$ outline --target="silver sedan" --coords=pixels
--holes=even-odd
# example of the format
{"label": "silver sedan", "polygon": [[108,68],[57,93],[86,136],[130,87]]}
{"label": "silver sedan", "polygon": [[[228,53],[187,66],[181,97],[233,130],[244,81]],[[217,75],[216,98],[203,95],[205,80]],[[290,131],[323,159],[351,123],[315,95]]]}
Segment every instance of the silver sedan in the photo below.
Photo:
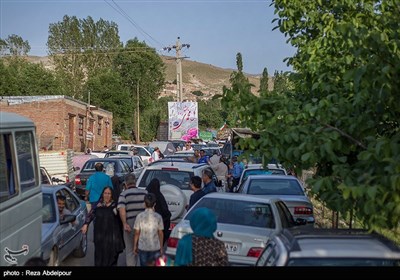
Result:
{"label": "silver sedan", "polygon": [[[280,232],[284,228],[294,227],[296,224],[284,203],[279,198],[267,198],[229,193],[210,193],[200,199],[188,212],[183,219],[173,229],[167,244],[166,254],[174,259],[178,242],[186,233],[193,233],[190,224],[190,219],[194,210],[200,207],[205,207],[210,209],[216,214],[217,220],[217,230],[215,233],[215,237],[223,241],[225,245],[231,265],[255,265],[257,259],[265,246],[266,242],[273,236]],[[305,224],[304,220],[297,222],[297,224]]]}

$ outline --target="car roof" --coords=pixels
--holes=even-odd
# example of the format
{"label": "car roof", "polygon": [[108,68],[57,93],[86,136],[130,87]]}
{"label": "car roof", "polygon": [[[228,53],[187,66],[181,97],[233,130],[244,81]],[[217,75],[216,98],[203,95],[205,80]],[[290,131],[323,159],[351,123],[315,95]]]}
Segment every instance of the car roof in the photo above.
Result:
{"label": "car roof", "polygon": [[400,249],[394,243],[382,236],[376,233],[370,233],[366,230],[344,229],[301,229],[297,228],[293,230],[285,230],[283,233],[287,239],[286,245],[290,248],[290,258],[309,257],[347,257],[380,258],[395,258],[400,259]]}
{"label": "car roof", "polygon": [[[248,164],[245,166],[245,170],[250,169],[264,169],[263,164]],[[284,169],[282,165],[280,164],[278,164],[268,163],[266,167],[269,169]]]}
{"label": "car roof", "polygon": [[140,156],[136,155],[114,155],[107,158],[116,159],[130,159],[135,157],[136,158],[140,158]]}
{"label": "car roof", "polygon": [[241,200],[255,202],[269,203],[271,204],[277,201],[281,201],[282,200],[276,197],[269,197],[253,195],[236,193],[218,192],[211,192],[213,193],[208,193],[205,197],[209,198],[224,199]]}
{"label": "car roof", "polygon": [[118,157],[108,157],[106,158],[95,158],[89,159],[85,162],[87,163],[88,162],[114,162],[119,160],[120,159],[122,158]]}
{"label": "car roof", "polygon": [[[208,164],[200,163],[202,164],[183,161],[174,161],[166,160],[162,162],[165,164],[153,164],[155,163],[149,164],[146,168],[146,170],[159,170],[163,168],[176,168],[180,170],[186,170],[190,169],[191,170],[205,166],[211,168]],[[157,161],[155,162],[160,162],[161,160]]]}
{"label": "car roof", "polygon": [[42,193],[51,194],[56,192],[60,190],[61,189],[68,188],[67,186],[63,185],[54,185],[42,184],[41,187]]}
{"label": "car roof", "polygon": [[295,177],[290,175],[273,175],[275,176],[267,175],[249,175],[246,180],[249,181],[253,179],[271,180],[275,180],[279,179],[286,180],[294,180],[298,181],[299,180]]}

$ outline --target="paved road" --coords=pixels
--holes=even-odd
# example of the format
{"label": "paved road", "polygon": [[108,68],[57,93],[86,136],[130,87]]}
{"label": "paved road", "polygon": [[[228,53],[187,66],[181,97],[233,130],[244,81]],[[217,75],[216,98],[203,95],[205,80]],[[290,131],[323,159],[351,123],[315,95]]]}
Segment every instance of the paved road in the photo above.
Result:
{"label": "paved road", "polygon": [[[89,227],[88,234],[88,248],[86,256],[83,258],[79,258],[73,257],[73,255],[72,254],[63,261],[60,265],[63,266],[94,266],[94,253],[93,232],[93,226],[92,223]],[[126,266],[125,257],[125,251],[119,255],[118,264],[118,266]]]}

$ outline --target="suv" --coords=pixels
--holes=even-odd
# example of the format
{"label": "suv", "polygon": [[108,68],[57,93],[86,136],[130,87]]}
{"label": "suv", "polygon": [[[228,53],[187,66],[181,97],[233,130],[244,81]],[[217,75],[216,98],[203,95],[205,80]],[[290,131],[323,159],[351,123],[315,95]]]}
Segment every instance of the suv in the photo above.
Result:
{"label": "suv", "polygon": [[273,237],[266,245],[264,250],[257,261],[256,266],[400,266],[400,248],[389,240],[376,233],[369,233],[365,230],[337,229],[322,229],[304,230],[304,228],[291,230],[284,229],[281,233]]}
{"label": "suv", "polygon": [[[209,165],[205,164],[192,163],[183,161],[171,161],[169,160],[164,162],[156,161],[161,163],[147,166],[138,179],[137,184],[138,188],[145,189],[149,184],[152,179],[156,178],[160,181],[161,191],[167,201],[168,207],[171,212],[171,225],[173,226],[181,220],[186,213],[186,209],[189,203],[190,197],[193,192],[189,184],[191,177],[196,176],[201,177],[203,170],[207,168],[211,169]],[[217,181],[215,173],[213,177],[216,184]]]}

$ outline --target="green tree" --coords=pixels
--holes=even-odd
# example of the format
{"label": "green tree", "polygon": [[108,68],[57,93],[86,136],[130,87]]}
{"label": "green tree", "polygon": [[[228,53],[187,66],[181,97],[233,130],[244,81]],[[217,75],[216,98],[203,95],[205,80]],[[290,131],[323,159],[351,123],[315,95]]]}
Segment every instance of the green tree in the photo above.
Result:
{"label": "green tree", "polygon": [[0,71],[1,75],[0,82],[0,96],[13,95],[21,95],[25,96],[34,95],[51,95],[62,94],[62,87],[61,82],[57,79],[53,73],[43,67],[43,65],[39,64],[30,63],[21,58],[16,57],[12,57],[8,59],[0,59]]}
{"label": "green tree", "polygon": [[[156,101],[165,83],[165,66],[160,57],[155,50],[149,47],[145,42],[140,42],[136,37],[132,40],[129,40],[123,49],[119,52],[115,58],[114,63],[115,70],[120,74],[123,84],[130,93],[135,109],[139,109],[139,112],[142,113],[146,107]],[[137,108],[137,98],[139,92],[139,108]],[[143,128],[140,131],[140,140],[143,135]],[[140,124],[142,125],[144,119],[140,117]]]}
{"label": "green tree", "polygon": [[121,45],[119,38],[117,25],[112,22],[108,22],[101,19],[95,23],[90,16],[85,19],[79,19],[73,15],[72,17],[65,15],[63,21],[50,24],[49,29],[48,46],[49,54],[53,61],[58,75],[64,82],[67,89],[67,93],[74,98],[82,100],[85,81],[91,74],[104,67],[112,65],[113,55]]}
{"label": "green tree", "polygon": [[223,114],[222,113],[221,101],[218,99],[216,100],[212,100],[206,101],[201,100],[197,101],[198,103],[198,112],[199,128],[204,129],[211,128],[215,129],[218,128],[224,123],[225,119]]}
{"label": "green tree", "polygon": [[259,92],[262,93],[267,93],[269,90],[269,77],[267,68],[264,68],[261,79],[260,80],[260,87]]}
{"label": "green tree", "polygon": [[86,92],[84,96],[84,100],[88,100],[88,94],[90,91],[90,103],[101,108],[113,112],[113,132],[121,136],[125,139],[129,139],[129,135],[131,131],[131,124],[133,121],[133,103],[131,95],[128,90],[124,87],[119,73],[110,68],[104,68],[89,78],[86,84]]}
{"label": "green tree", "polygon": [[0,56],[2,56],[6,55],[7,51],[7,45],[6,41],[0,38]]}
{"label": "green tree", "polygon": [[117,50],[122,47],[118,33],[118,27],[116,23],[106,21],[100,18],[96,23],[90,16],[85,19],[80,20],[82,38],[83,38],[82,44],[84,49],[83,56],[85,68],[89,71],[88,75],[102,68],[105,68],[111,66]]}
{"label": "green tree", "polygon": [[141,114],[141,140],[147,142],[153,141],[157,135],[157,130],[159,125],[161,121],[168,121],[168,102],[174,101],[172,97],[162,97],[155,100],[150,104],[144,108]]}
{"label": "green tree", "polygon": [[3,55],[9,54],[13,56],[18,56],[27,55],[31,48],[29,43],[26,39],[25,42],[20,36],[13,34],[8,36],[5,40],[1,39],[0,40],[0,53]]}
{"label": "green tree", "polygon": [[223,86],[223,94],[222,105],[227,113],[226,120],[230,127],[237,127],[242,126],[240,116],[239,116],[241,111],[246,109],[246,104],[240,102],[240,98],[249,93],[251,94],[251,89],[254,85],[251,84],[242,71],[243,67],[243,63],[241,54],[239,52],[236,56],[236,62],[238,70],[237,72],[235,71],[232,72],[230,78],[231,88]]}
{"label": "green tree", "polygon": [[[335,1],[274,0],[277,28],[287,36],[290,43],[297,48],[296,54],[287,60],[296,72],[289,76],[294,88],[281,93],[273,92],[268,98],[251,96],[248,91],[239,91],[240,102],[245,104],[246,110],[240,110],[239,118],[242,124],[260,132],[261,138],[242,141],[241,145],[251,148],[257,147],[257,153],[267,159],[273,157],[287,164],[295,164],[298,170],[316,168],[316,176],[308,181],[314,193],[330,207],[345,214],[354,209],[355,215],[369,227],[391,228],[398,227],[400,220],[400,136],[399,123],[400,115],[399,80],[400,66],[400,14],[397,0]],[[225,98],[228,106],[238,106],[232,98]]]}

